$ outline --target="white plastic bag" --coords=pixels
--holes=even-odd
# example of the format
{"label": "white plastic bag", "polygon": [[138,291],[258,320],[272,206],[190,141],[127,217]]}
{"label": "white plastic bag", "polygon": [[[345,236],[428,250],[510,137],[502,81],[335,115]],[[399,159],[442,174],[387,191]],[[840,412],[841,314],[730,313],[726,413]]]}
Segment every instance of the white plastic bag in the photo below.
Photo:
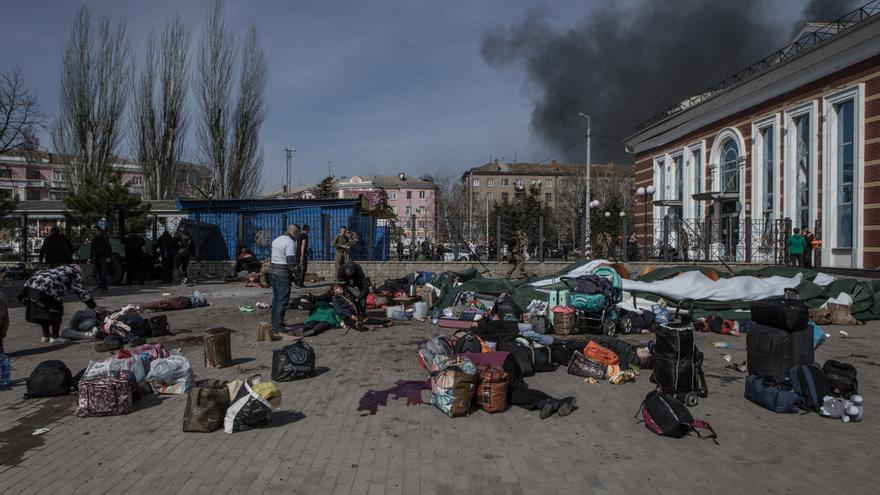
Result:
{"label": "white plastic bag", "polygon": [[146,378],[155,392],[159,394],[184,394],[188,392],[194,381],[194,373],[193,375],[191,364],[187,358],[176,351],[172,351],[171,355],[166,358],[160,358],[153,360],[150,367],[150,371]]}
{"label": "white plastic bag", "polygon": [[100,361],[90,361],[83,375],[82,380],[84,381],[98,378],[102,378],[114,375],[114,372],[125,371],[129,372],[133,376],[136,383],[141,384],[144,382],[147,376],[140,358],[135,356],[126,358],[118,359],[112,356]]}

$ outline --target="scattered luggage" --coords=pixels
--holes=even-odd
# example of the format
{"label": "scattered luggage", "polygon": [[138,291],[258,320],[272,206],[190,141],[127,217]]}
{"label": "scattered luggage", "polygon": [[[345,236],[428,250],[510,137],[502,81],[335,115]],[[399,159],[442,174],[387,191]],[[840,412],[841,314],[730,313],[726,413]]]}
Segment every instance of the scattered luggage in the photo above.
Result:
{"label": "scattered luggage", "polygon": [[477,371],[473,364],[469,359],[460,356],[454,360],[449,360],[443,368],[432,375],[430,380],[433,404],[450,417],[456,417],[465,416],[469,413],[472,399],[474,394]]}
{"label": "scattered luggage", "polygon": [[[659,435],[681,438],[693,431],[700,438],[710,438],[717,444],[717,435],[709,424],[702,420],[693,419],[686,406],[671,395],[656,390],[648,393],[642,404],[641,410],[644,422],[648,429]],[[711,433],[708,437],[704,437],[699,433],[699,429],[707,430]]]}
{"label": "scattered luggage", "polygon": [[302,340],[273,351],[272,364],[272,380],[277,381],[290,381],[314,376],[316,355],[314,350],[309,344]]}
{"label": "scattered luggage", "polygon": [[533,372],[546,372],[555,371],[556,367],[552,359],[551,347],[534,342],[519,336],[516,340],[520,345],[529,351],[529,356],[531,367]]}
{"label": "scattered luggage", "polygon": [[471,332],[457,332],[454,334],[455,340],[453,347],[453,354],[461,354],[466,352],[479,353],[483,352],[483,348],[485,345],[480,337]]}
{"label": "scattered luggage", "polygon": [[795,413],[799,412],[803,403],[803,398],[789,385],[785,383],[781,383],[770,377],[754,375],[749,375],[746,380],[745,391],[745,398],[765,408],[777,413]]}
{"label": "scattered luggage", "polygon": [[74,384],[72,375],[70,370],[62,361],[56,360],[50,360],[39,363],[27,378],[25,398],[47,397],[65,395],[69,394]]}
{"label": "scattered luggage", "polygon": [[192,386],[194,380],[194,376],[191,364],[187,358],[173,351],[167,358],[160,358],[155,360],[151,363],[150,372],[147,374],[146,379],[153,391],[158,394],[172,394],[179,395],[186,394]]}
{"label": "scattered luggage", "polygon": [[809,320],[809,310],[803,302],[793,299],[766,299],[750,303],[751,318],[755,323],[791,332],[805,329]]}
{"label": "scattered luggage", "polygon": [[857,373],[856,369],[853,365],[835,360],[829,359],[824,363],[822,368],[824,372],[832,394],[848,398],[853,394],[858,394],[858,386]]}
{"label": "scattered luggage", "polygon": [[213,381],[194,386],[188,391],[183,421],[183,432],[199,432],[208,433],[222,428],[230,400],[225,384],[217,381]]}
{"label": "scattered luggage", "polygon": [[706,397],[708,393],[702,369],[703,354],[696,348],[693,328],[690,324],[676,323],[662,324],[657,327],[655,344],[652,353],[653,368],[650,380],[665,392],[673,394],[689,406],[693,406],[697,404],[699,396]]}
{"label": "scattered luggage", "polygon": [[523,312],[522,308],[515,302],[510,294],[506,292],[502,292],[496,299],[493,306],[490,314],[497,315],[500,320],[511,320],[518,321],[521,319]]}
{"label": "scattered luggage", "polygon": [[569,364],[567,370],[568,374],[599,380],[604,380],[607,376],[608,365],[597,362],[585,356],[580,351],[575,351]]}
{"label": "scattered luggage", "polygon": [[421,344],[418,349],[419,362],[421,367],[432,373],[441,369],[443,363],[453,355],[453,349],[446,337],[438,335]]}
{"label": "scattered luggage", "polygon": [[80,381],[77,390],[77,406],[75,415],[82,418],[124,415],[133,412],[133,390],[129,381],[123,378],[109,377],[101,377],[92,379]]}
{"label": "scattered luggage", "polygon": [[496,368],[487,368],[479,371],[479,382],[476,389],[476,402],[478,407],[488,413],[504,412],[507,408],[507,399],[509,383],[509,376],[507,372],[502,369]]}
{"label": "scattered luggage", "polygon": [[786,331],[761,324],[757,324],[746,333],[747,349],[747,366],[749,375],[769,376],[779,383],[783,381],[788,377],[788,372],[794,365],[794,358],[792,352],[792,334]]}
{"label": "scattered luggage", "polygon": [[261,375],[257,374],[250,377],[238,384],[234,391],[232,403],[227,410],[224,420],[224,429],[225,433],[231,433],[264,427],[270,423],[272,410],[280,407],[281,399],[281,391],[270,381],[262,381]]}
{"label": "scattered luggage", "polygon": [[516,339],[505,339],[498,341],[495,350],[509,353],[513,356],[521,371],[521,377],[527,377],[532,376],[536,373],[532,364],[533,360],[532,353],[528,345],[524,345]]}
{"label": "scattered luggage", "polygon": [[831,395],[831,391],[823,370],[815,363],[797,366],[792,368],[789,373],[789,379],[793,388],[803,399],[802,409],[813,411],[818,413],[823,404],[824,397]]}
{"label": "scattered luggage", "polygon": [[154,337],[159,337],[169,335],[171,334],[171,329],[169,324],[165,315],[151,316],[147,321],[149,329],[149,336]]}
{"label": "scattered luggage", "polygon": [[619,365],[619,357],[612,351],[598,344],[591,339],[584,348],[583,351],[583,355],[597,362],[607,365]]}

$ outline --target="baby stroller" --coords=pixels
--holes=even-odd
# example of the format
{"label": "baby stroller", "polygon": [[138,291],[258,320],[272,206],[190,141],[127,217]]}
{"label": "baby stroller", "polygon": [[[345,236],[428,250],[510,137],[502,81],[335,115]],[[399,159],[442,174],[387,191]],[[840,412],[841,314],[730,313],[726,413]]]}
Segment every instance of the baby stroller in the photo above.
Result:
{"label": "baby stroller", "polygon": [[622,282],[618,273],[611,267],[603,266],[594,270],[592,274],[579,276],[575,279],[561,276],[560,280],[572,291],[569,304],[575,311],[574,327],[576,332],[585,333],[600,333],[611,336],[616,333],[618,316],[617,306],[622,300]]}
{"label": "baby stroller", "polygon": [[698,404],[698,397],[708,397],[708,392],[702,368],[703,354],[696,346],[692,323],[679,320],[658,326],[656,332],[656,339],[652,352],[653,369],[650,379],[655,384],[665,393],[671,394],[690,407]]}

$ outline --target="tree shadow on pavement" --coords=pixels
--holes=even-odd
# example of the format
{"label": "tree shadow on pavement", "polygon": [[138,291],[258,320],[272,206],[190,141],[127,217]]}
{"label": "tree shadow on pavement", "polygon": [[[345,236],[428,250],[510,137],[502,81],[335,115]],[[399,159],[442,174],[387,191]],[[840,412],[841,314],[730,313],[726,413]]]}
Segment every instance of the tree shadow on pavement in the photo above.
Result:
{"label": "tree shadow on pavement", "polygon": [[142,395],[141,399],[134,403],[134,410],[138,411],[150,408],[161,405],[169,397],[153,393],[152,393]]}
{"label": "tree shadow on pavement", "polygon": [[67,343],[64,343],[49,345],[5,353],[10,357],[20,357],[36,355],[56,351],[67,347],[73,344],[71,341]]}

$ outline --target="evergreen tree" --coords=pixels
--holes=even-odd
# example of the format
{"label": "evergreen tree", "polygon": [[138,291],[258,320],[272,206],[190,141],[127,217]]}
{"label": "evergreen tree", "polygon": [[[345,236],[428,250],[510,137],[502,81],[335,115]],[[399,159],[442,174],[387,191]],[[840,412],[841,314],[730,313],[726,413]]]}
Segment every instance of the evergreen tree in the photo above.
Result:
{"label": "evergreen tree", "polygon": [[335,197],[334,187],[335,181],[333,176],[326,176],[315,188],[315,194],[317,199],[331,199]]}
{"label": "evergreen tree", "polygon": [[140,232],[145,230],[148,222],[147,217],[151,206],[142,202],[140,197],[129,193],[129,182],[123,183],[121,173],[117,171],[110,171],[105,184],[101,184],[94,178],[88,177],[84,188],[65,197],[64,202],[73,223],[88,227],[96,224],[100,219],[105,218],[110,222],[109,228],[118,232],[118,228],[112,224],[112,219],[125,215],[126,230]]}

